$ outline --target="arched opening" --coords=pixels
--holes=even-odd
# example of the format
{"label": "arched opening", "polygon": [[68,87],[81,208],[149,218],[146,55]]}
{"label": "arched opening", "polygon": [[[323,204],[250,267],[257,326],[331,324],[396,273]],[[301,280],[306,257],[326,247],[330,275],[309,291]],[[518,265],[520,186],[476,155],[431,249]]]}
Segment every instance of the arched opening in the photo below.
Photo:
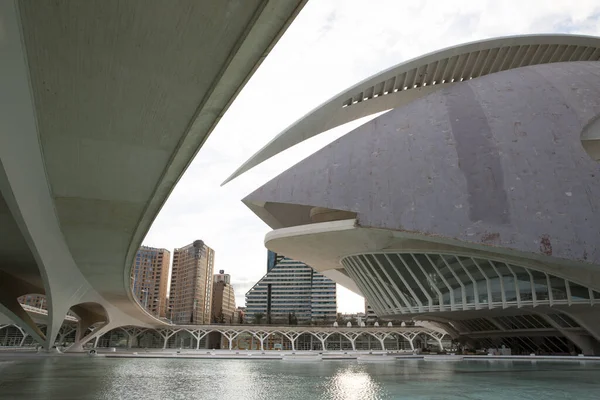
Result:
{"label": "arched opening", "polygon": [[47,310],[47,305],[46,296],[43,294],[30,293],[32,294],[27,294],[22,296],[18,298],[19,303],[23,306],[35,308],[43,310]]}
{"label": "arched opening", "polygon": [[17,325],[8,325],[0,326],[0,347],[18,347],[22,346],[28,335],[21,329]]}
{"label": "arched opening", "polygon": [[162,347],[163,343],[163,339],[159,333],[154,330],[149,329],[143,332],[139,335],[137,344],[139,348],[158,348]]}
{"label": "arched opening", "polygon": [[[191,333],[184,329],[175,333],[175,334],[168,338],[166,348],[181,349],[196,349],[197,341]],[[200,340],[206,342],[206,338]],[[204,346],[200,346],[201,348]]]}
{"label": "arched opening", "polygon": [[339,351],[352,351],[352,344],[350,340],[345,336],[339,333],[334,333],[327,338],[326,343],[326,350]]}
{"label": "arched opening", "polygon": [[102,348],[107,348],[111,347],[118,348],[128,348],[128,336],[126,332],[119,328],[111,330],[100,336],[97,342],[96,346]]}
{"label": "arched opening", "polygon": [[106,310],[101,304],[93,302],[87,302],[74,305],[70,309],[75,316],[80,320],[85,320],[89,323],[88,327],[96,323],[101,322],[108,322],[109,318]]}
{"label": "arched opening", "polygon": [[264,350],[292,350],[292,344],[289,338],[280,332],[277,331],[270,334],[265,341],[264,346]]}

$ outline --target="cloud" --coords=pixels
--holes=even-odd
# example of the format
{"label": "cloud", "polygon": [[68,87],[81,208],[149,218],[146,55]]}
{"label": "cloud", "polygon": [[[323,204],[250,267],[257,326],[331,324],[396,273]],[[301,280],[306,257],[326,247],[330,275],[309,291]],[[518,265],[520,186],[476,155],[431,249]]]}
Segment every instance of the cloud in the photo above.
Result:
{"label": "cloud", "polygon": [[[243,162],[287,126],[337,93],[379,71],[411,58],[452,45],[495,36],[554,32],[600,35],[600,5],[597,0],[513,1],[437,1],[403,2],[395,0],[320,0],[309,2],[238,97],[199,153],[163,208],[146,238],[144,244],[171,249],[202,239],[216,251],[216,270],[222,269],[231,274],[238,304],[244,304],[244,293],[266,272],[266,250],[262,241],[269,228],[241,203],[241,199],[267,181],[315,151],[357,126],[356,122],[318,136],[268,161],[222,188],[219,184]],[[344,290],[338,290],[338,307],[342,312],[363,310],[362,299]]]}

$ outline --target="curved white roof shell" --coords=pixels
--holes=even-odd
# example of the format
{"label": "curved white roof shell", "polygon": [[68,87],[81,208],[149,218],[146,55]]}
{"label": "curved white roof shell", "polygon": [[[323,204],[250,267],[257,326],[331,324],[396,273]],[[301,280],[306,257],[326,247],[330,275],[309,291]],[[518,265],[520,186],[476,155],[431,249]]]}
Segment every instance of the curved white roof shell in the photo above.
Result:
{"label": "curved white roof shell", "polygon": [[550,63],[576,61],[600,61],[600,38],[588,36],[555,35],[532,35],[504,37],[473,42],[443,49],[399,64],[381,72],[359,83],[322,104],[294,123],[279,134],[235,171],[223,184],[224,184],[273,156],[301,142],[328,130],[360,118],[407,104],[432,92],[462,81],[479,77],[502,71],[526,66]]}

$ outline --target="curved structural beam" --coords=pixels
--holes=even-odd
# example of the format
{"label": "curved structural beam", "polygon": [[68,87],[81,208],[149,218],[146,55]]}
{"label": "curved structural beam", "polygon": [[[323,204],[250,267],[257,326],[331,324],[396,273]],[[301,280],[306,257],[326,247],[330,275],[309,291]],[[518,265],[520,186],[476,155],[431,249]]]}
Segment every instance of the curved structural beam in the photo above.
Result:
{"label": "curved structural beam", "polygon": [[572,61],[600,61],[600,39],[596,37],[569,35],[527,35],[505,37],[473,42],[452,47],[430,53],[399,64],[370,77],[322,104],[291,125],[279,134],[235,171],[223,184],[228,182],[266,160],[291,147],[321,133],[357,119],[407,104],[430,93],[456,83],[510,69],[533,65]]}

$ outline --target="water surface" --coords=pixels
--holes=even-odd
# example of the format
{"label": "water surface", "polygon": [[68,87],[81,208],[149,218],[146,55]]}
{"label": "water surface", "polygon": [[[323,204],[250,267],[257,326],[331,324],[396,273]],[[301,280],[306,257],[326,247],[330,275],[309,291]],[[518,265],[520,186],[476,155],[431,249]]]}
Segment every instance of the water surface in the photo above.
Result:
{"label": "water surface", "polygon": [[491,399],[530,400],[572,399],[583,400],[600,398],[600,364],[581,362],[570,363],[497,361],[434,362],[418,360],[406,360],[387,363],[359,363],[355,361],[325,361],[317,363],[297,363],[268,360],[129,359],[117,359],[74,357],[48,357],[44,358],[21,358],[0,362],[0,399],[23,400],[47,399],[52,400],[85,399],[104,400],[125,399],[129,400],[212,399],[312,399]]}

